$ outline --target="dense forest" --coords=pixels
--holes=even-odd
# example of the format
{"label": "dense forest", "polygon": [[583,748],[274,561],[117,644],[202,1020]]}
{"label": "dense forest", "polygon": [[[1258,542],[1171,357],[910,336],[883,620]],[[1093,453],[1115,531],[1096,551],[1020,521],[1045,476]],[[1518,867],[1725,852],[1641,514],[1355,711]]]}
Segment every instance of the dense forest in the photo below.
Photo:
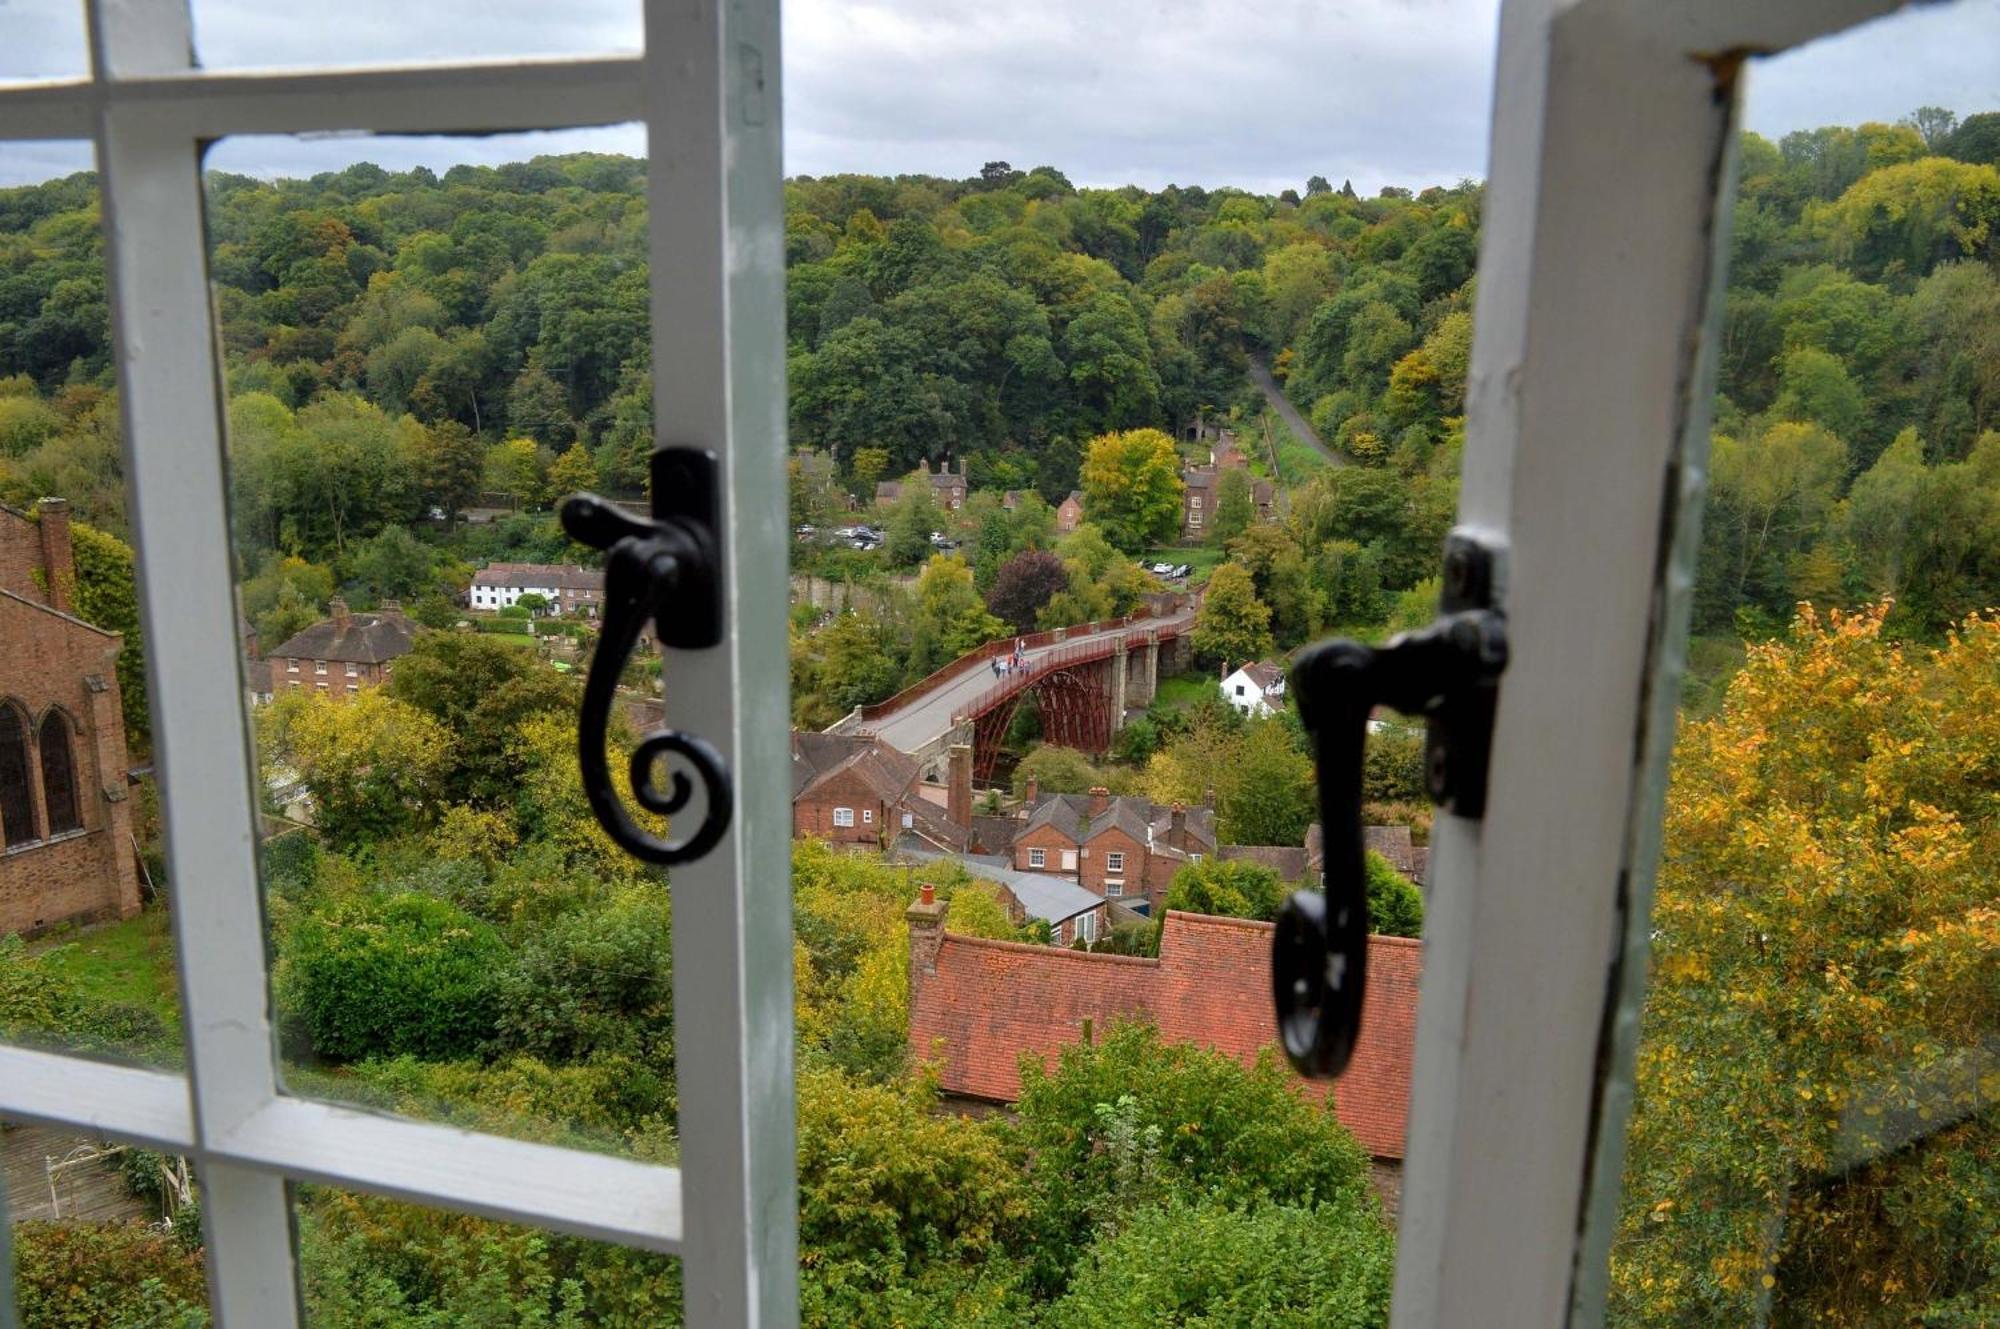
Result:
{"label": "dense forest", "polygon": [[[1814,1102],[1913,1114],[1893,1075],[1945,1076],[1994,1019],[1991,862],[1995,629],[1975,616],[2000,602],[2000,116],[1921,111],[1905,123],[1743,138],[1688,712],[1660,890],[1661,963],[1652,1001],[1613,1311],[1635,1326],[1748,1322],[1766,1289],[1796,1322],[1977,1324],[1997,1272],[1991,1092],[1886,1158],[1855,1155]],[[1429,617],[1436,555],[1456,503],[1483,188],[1474,183],[1361,197],[1316,176],[1299,191],[1076,189],[1058,170],[993,163],[971,178],[841,176],[786,184],[794,521],[824,527],[920,464],[964,463],[973,498],[947,514],[921,484],[883,511],[880,551],[800,543],[797,562],[841,591],[793,612],[793,716],[813,726],[889,694],[987,636],[1126,613],[1157,585],[1141,562],[1170,544],[1206,592],[1193,640],[1203,665],[1279,652],[1332,628],[1369,634]],[[547,508],[580,487],[637,493],[651,434],[644,162],[581,154],[497,167],[391,173],[366,164],[300,181],[210,176],[211,270],[227,379],[233,532],[244,611],[270,644],[321,615],[330,598],[406,600],[425,623],[453,624],[469,570],[488,559],[577,560]],[[1392,1243],[1350,1136],[1288,1093],[1283,1080],[1122,1030],[1035,1079],[1011,1122],[944,1117],[906,1049],[902,874],[802,844],[793,862],[800,994],[802,1273],[809,1323],[1105,1325],[1199,1317],[1380,1325]],[[259,746],[315,795],[318,827],[267,849],[276,1005],[296,1083],[312,1091],[656,1159],[675,1157],[669,906],[590,823],[571,762],[574,684],[498,640],[431,632],[388,687],[341,708],[291,698],[259,714]],[[0,193],[0,502],[62,494],[78,515],[82,612],[128,633],[125,694],[143,751],[143,679],[94,180],[86,174]],[[299,1225],[314,1316],[327,1325],[661,1323],[677,1312],[673,1263],[352,1196],[309,1192]],[[1311,769],[1290,716],[1252,724],[1181,696],[1127,727],[1103,763],[1044,746],[1023,759],[1047,790],[1109,786],[1187,802],[1213,789],[1227,840],[1295,844],[1311,814]],[[186,1242],[42,1229],[19,1241],[28,1323],[106,1323],[149,1298],[157,1324],[200,1289]],[[1281,483],[1275,520],[1258,524],[1236,491],[1202,547],[1179,546],[1164,513],[1197,418],[1270,441],[1251,364],[1265,364],[1343,464],[1254,447],[1250,470]],[[174,1018],[80,984],[59,956],[0,942],[0,1032],[174,1058]],[[1269,916],[1280,883],[1217,870],[1176,884],[1178,903]],[[1416,798],[1417,740],[1398,735],[1370,754],[1372,798]],[[955,927],[1021,936],[978,882],[947,880]],[[1090,520],[1059,536],[1052,507],[1080,488]],[[1421,904],[1383,883],[1381,906],[1418,931]],[[1925,1278],[1868,1282],[1888,1250]]]}

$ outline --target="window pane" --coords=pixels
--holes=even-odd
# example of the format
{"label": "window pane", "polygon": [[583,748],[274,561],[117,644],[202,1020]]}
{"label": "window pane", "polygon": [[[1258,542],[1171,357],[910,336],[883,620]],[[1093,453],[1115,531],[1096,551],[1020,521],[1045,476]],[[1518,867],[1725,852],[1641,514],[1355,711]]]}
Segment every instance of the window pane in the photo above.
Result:
{"label": "window pane", "polygon": [[122,428],[110,340],[95,176],[71,172],[91,159],[88,144],[57,143],[0,147],[0,179],[35,182],[0,188],[0,268],[7,282],[0,303],[0,740],[0,817],[6,845],[0,868],[0,1038],[51,1043],[151,1062],[177,1061],[181,1040],[169,905],[172,894],[162,850],[137,578],[122,459]]}
{"label": "window pane", "polygon": [[[787,252],[793,554],[792,705],[804,1300],[834,1324],[865,1317],[857,1287],[829,1272],[851,1257],[943,1323],[1046,1316],[1048,1324],[1385,1322],[1418,986],[1427,828],[1420,734],[1378,735],[1369,773],[1375,917],[1364,1048],[1335,1085],[1305,1084],[1275,1054],[1269,922],[1292,885],[1319,880],[1309,757],[1280,688],[1287,653],[1330,631],[1372,638],[1431,616],[1441,540],[1454,506],[1492,47],[1489,10],[1425,49],[1422,104],[1399,99],[1397,25],[1238,24],[1214,6],[1167,30],[1138,5],[1035,8],[1035,38],[938,14],[849,23],[830,5],[787,9]],[[1168,66],[1233,64],[1285,89],[1286,112],[1241,133],[1212,99],[1144,101],[1107,118],[1080,90],[1113,28]],[[947,1190],[967,1197],[960,1227],[910,1262],[837,1229],[838,1159],[900,1132],[890,1166],[924,1170],[949,1157],[953,1183],[914,1172],[895,1210],[914,1227]],[[1152,453],[1167,501],[1132,523],[1087,459],[1115,456],[1123,437]],[[1196,639],[1190,594],[1232,587],[1263,621],[1233,641]],[[1452,366],[1409,411],[1387,384],[1398,362],[1425,347]],[[1292,1137],[1310,1161],[1285,1174],[1247,1136]],[[1223,680],[1262,661],[1244,706],[1230,710]],[[1335,90],[1381,79],[1366,114]],[[1346,320],[1368,305],[1371,329],[1348,341]],[[1133,1272],[1199,1268],[1185,1283]],[[1393,134],[1361,125],[1392,106]]]}
{"label": "window pane", "polygon": [[0,84],[16,81],[87,76],[89,71],[83,7],[79,0],[12,0],[0,14]]}
{"label": "window pane", "polygon": [[[590,816],[578,785],[575,721],[603,586],[597,553],[568,543],[553,510],[562,495],[590,489],[642,504],[651,430],[644,157],[572,150],[579,141],[644,149],[643,133],[633,128],[487,139],[225,139],[207,157],[211,259],[228,382],[232,517],[255,694],[251,712],[272,828],[263,866],[274,948],[273,983],[289,1089],[542,1140],[672,1158],[676,1109],[670,909],[665,883],[611,845]],[[658,697],[656,658],[632,666],[630,704]]]}
{"label": "window pane", "polygon": [[101,1140],[72,1128],[0,1122],[0,1149],[12,1243],[14,1287],[22,1329],[41,1326],[206,1324],[207,1300],[201,1239],[198,1184],[183,1160]]}
{"label": "window pane", "polygon": [[556,14],[538,5],[496,6],[473,0],[444,0],[419,6],[399,5],[390,0],[355,0],[336,11],[290,11],[244,0],[192,0],[197,49],[202,65],[217,69],[388,64],[423,61],[532,57],[589,56],[637,52],[644,44],[639,0],[573,0]]}
{"label": "window pane", "polygon": [[677,1258],[322,1186],[298,1186],[293,1192],[306,1323],[316,1329],[361,1329],[382,1324],[469,1325],[676,1325],[682,1323],[680,1266]]}
{"label": "window pane", "polygon": [[[1964,228],[1971,197],[2000,187],[1981,126],[2000,125],[1995,89],[1965,61],[1994,53],[1990,5],[1913,14],[1759,64],[1749,82],[1698,576],[1690,660],[1666,809],[1622,1201],[1610,1272],[1614,1324],[1979,1324],[2000,1304],[1994,1152],[2000,1146],[1999,979],[2000,751],[1993,684],[2000,675],[2000,528],[1986,515],[2000,510],[1996,251],[1988,232]],[[1884,83],[1906,98],[1891,110]]]}

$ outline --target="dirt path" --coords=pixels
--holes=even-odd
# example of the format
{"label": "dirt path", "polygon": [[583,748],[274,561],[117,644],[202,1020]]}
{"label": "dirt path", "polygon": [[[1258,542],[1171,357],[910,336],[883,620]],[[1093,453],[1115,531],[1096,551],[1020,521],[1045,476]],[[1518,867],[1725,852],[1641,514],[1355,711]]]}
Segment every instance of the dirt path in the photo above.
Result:
{"label": "dirt path", "polygon": [[1253,355],[1249,360],[1249,375],[1273,410],[1277,413],[1294,436],[1320,453],[1333,465],[1342,466],[1350,464],[1347,457],[1329,446],[1318,437],[1308,422],[1284,394],[1264,363]]}

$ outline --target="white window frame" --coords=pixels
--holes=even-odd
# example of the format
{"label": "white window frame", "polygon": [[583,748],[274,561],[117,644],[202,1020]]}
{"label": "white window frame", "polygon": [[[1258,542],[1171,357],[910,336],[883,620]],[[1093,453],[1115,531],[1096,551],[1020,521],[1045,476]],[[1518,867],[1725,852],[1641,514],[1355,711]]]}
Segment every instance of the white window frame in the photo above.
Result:
{"label": "white window frame", "polygon": [[[644,0],[644,56],[488,61],[313,71],[204,72],[193,65],[194,31],[186,0],[87,0],[92,75],[0,87],[0,140],[95,140],[165,830],[177,893],[174,917],[187,1057],[185,1075],[0,1045],[0,1117],[68,1126],[190,1156],[202,1181],[210,1305],[218,1329],[297,1329],[301,1307],[285,1184],[312,1180],[682,1256],[689,1324],[793,1326],[797,1318],[787,735],[735,699],[784,695],[784,383],[777,0]],[[725,647],[673,657],[668,719],[714,742],[734,772],[736,811],[727,837],[705,860],[673,871],[676,1009],[703,1013],[677,1030],[678,1129],[687,1146],[678,1168],[496,1137],[293,1096],[281,1086],[263,950],[263,900],[253,852],[256,807],[228,552],[221,381],[206,272],[201,152],[224,135],[366,130],[381,133],[535,130],[634,122],[647,125],[656,438],[712,449],[721,460],[725,591],[730,629]]]}
{"label": "white window frame", "polygon": [[1061,855],[1061,870],[1067,872],[1073,872],[1077,871],[1078,851],[1073,849],[1063,849]]}
{"label": "white window frame", "polygon": [[1121,898],[1124,894],[1125,882],[1121,879],[1107,879],[1104,884],[1106,898]]}
{"label": "white window frame", "polygon": [[1392,1329],[1602,1323],[1621,1171],[1666,770],[1673,736],[1703,495],[1743,67],[1749,52],[1775,52],[1896,9],[1894,0],[1505,0],[1501,13],[1493,137],[1483,222],[1459,523],[1506,551],[1500,577],[1512,657],[1500,687],[1484,822],[1437,817],[1392,1309]]}
{"label": "white window frame", "polygon": [[1105,857],[1105,871],[1123,873],[1125,856],[1123,851],[1107,851]]}
{"label": "white window frame", "polygon": [[864,825],[872,825],[874,821],[874,810],[871,808],[862,808],[862,820]]}
{"label": "white window frame", "polygon": [[853,828],[855,824],[853,808],[836,806],[832,810],[832,825],[836,828]]}

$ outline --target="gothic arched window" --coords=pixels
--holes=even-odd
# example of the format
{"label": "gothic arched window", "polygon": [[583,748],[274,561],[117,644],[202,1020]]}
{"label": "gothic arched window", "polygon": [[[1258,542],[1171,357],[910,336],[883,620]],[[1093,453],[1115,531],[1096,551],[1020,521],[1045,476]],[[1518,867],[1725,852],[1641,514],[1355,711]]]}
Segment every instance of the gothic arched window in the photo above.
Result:
{"label": "gothic arched window", "polygon": [[82,828],[82,820],[78,793],[71,727],[66,716],[60,710],[52,709],[44,717],[40,728],[39,741],[47,834],[51,836]]}
{"label": "gothic arched window", "polygon": [[0,847],[29,843],[39,838],[36,829],[30,779],[29,724],[25,713],[12,703],[0,702]]}

